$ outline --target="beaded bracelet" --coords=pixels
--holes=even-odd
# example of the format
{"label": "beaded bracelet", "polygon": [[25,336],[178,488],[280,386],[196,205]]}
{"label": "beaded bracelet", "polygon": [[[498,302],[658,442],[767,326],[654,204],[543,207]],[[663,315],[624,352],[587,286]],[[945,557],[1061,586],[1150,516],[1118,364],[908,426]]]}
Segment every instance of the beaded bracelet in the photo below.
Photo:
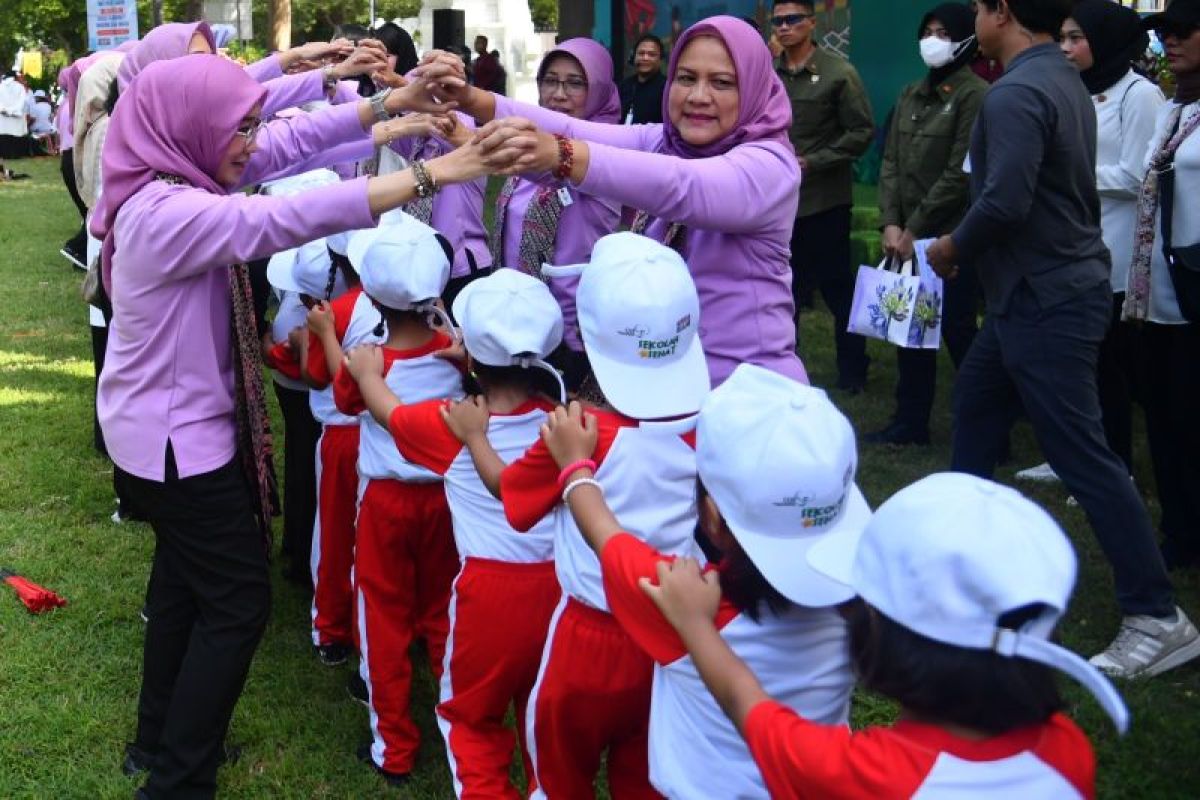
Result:
{"label": "beaded bracelet", "polygon": [[415,184],[415,190],[418,197],[424,198],[433,196],[440,188],[425,164],[424,160],[414,160],[411,165],[414,176]]}
{"label": "beaded bracelet", "polygon": [[554,177],[560,180],[565,180],[571,175],[574,164],[574,150],[572,141],[568,138],[561,135],[556,134],[555,137],[557,141],[559,154],[559,161],[557,166],[553,173]]}
{"label": "beaded bracelet", "polygon": [[595,461],[591,459],[581,459],[569,464],[561,470],[557,480],[557,484],[560,490],[564,487],[568,478],[575,472],[584,468],[588,469],[594,474],[597,469],[597,465]]}
{"label": "beaded bracelet", "polygon": [[569,483],[563,491],[562,496],[563,504],[567,503],[570,495],[575,489],[582,485],[593,485],[603,496],[603,488],[599,481],[593,478],[579,478]]}

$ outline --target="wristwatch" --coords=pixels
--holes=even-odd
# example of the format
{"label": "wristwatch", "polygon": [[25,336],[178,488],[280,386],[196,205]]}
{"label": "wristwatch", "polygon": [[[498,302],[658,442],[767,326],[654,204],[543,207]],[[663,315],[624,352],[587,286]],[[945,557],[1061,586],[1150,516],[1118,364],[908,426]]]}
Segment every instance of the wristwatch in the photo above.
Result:
{"label": "wristwatch", "polygon": [[337,86],[337,78],[334,72],[334,67],[331,65],[327,65],[322,68],[322,76],[323,88],[326,94],[332,95]]}
{"label": "wristwatch", "polygon": [[382,122],[388,121],[392,116],[386,109],[385,102],[393,90],[390,86],[378,92],[370,97],[369,101],[371,109],[374,114],[377,121]]}

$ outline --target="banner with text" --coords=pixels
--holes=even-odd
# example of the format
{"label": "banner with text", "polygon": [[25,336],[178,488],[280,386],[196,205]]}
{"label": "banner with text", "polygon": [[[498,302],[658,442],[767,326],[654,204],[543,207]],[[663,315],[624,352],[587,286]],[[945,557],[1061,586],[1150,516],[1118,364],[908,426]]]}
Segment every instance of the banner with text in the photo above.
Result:
{"label": "banner with text", "polygon": [[136,40],[138,36],[138,24],[136,0],[87,0],[88,49],[94,51],[114,48],[128,40]]}

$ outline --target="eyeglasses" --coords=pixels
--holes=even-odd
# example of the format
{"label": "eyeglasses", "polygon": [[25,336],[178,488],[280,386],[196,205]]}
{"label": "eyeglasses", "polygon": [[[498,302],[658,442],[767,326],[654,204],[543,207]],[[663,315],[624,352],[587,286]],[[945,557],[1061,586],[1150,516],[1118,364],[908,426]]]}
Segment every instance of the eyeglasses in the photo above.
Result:
{"label": "eyeglasses", "polygon": [[253,142],[265,123],[260,118],[251,122],[244,123],[236,131],[236,135],[240,136],[244,139],[247,146]]}
{"label": "eyeglasses", "polygon": [[588,84],[586,81],[575,78],[571,78],[563,80],[552,78],[542,78],[537,81],[540,91],[544,94],[555,94],[560,88],[567,95],[579,96],[587,92]]}
{"label": "eyeglasses", "polygon": [[784,15],[772,16],[770,19],[772,26],[777,28],[788,27],[794,27],[810,19],[814,18],[815,14],[807,13],[797,13]]}

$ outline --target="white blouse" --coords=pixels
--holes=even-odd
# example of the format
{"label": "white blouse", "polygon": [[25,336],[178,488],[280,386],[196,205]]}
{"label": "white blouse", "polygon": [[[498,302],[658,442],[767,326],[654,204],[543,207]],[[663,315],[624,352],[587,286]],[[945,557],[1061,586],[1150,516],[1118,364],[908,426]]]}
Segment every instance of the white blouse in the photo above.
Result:
{"label": "white blouse", "polygon": [[[1182,142],[1175,155],[1174,164],[1175,178],[1173,198],[1172,245],[1178,247],[1200,243],[1200,128]],[[1156,240],[1152,253],[1149,321],[1161,324],[1188,324],[1179,310],[1173,285],[1165,259],[1162,254],[1161,242]],[[1144,166],[1148,169],[1150,159],[1171,131],[1168,125],[1172,112],[1180,106],[1173,101],[1162,105],[1158,111],[1155,129],[1145,153]],[[1180,123],[1181,128],[1200,113],[1200,103],[1194,102],[1183,107]],[[1156,219],[1155,236],[1161,236],[1161,227]]]}

